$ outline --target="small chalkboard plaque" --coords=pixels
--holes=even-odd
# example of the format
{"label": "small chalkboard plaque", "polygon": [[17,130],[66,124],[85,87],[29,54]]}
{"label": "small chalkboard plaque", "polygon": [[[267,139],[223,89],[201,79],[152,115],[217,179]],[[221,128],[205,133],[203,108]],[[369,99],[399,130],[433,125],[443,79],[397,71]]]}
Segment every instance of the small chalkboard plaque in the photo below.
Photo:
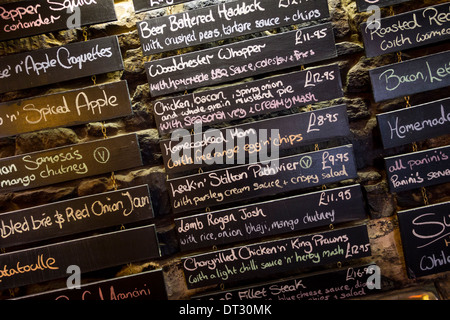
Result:
{"label": "small chalkboard plaque", "polygon": [[79,28],[83,26],[113,21],[117,20],[113,0],[81,0],[76,1],[48,0],[29,0],[25,1],[12,2],[0,5],[0,41],[3,41],[17,38],[26,37],[59,30]]}
{"label": "small chalkboard plaque", "polygon": [[388,175],[389,187],[392,192],[399,192],[444,183],[450,181],[450,146],[445,146],[424,151],[411,153],[387,158],[385,160]]}
{"label": "small chalkboard plaque", "polygon": [[449,222],[450,202],[442,203],[398,212],[399,225],[407,270],[409,278],[415,278],[447,271],[450,271],[450,226]]}
{"label": "small chalkboard plaque", "polygon": [[435,101],[412,107],[377,115],[377,119],[382,138],[384,148],[396,147],[417,141],[420,141],[450,133],[450,97],[439,101]]}
{"label": "small chalkboard plaque", "polygon": [[343,180],[356,178],[356,168],[352,145],[348,145],[339,147],[281,158],[274,159],[260,163],[245,165],[174,179],[168,180],[168,188],[174,213],[190,211],[197,209],[279,194],[280,193],[303,189]]}
{"label": "small chalkboard plaque", "polygon": [[184,135],[179,137],[175,135],[171,140],[164,140],[160,142],[164,166],[169,174],[201,168],[216,164],[223,166],[229,166],[254,162],[263,161],[266,156],[288,149],[312,144],[317,142],[350,135],[350,130],[348,121],[346,105],[341,105],[308,112],[279,117],[221,129],[211,129],[198,133],[194,130],[193,136],[186,131]]}
{"label": "small chalkboard plaque", "polygon": [[234,283],[241,280],[254,279],[283,272],[287,272],[304,268],[339,262],[370,256],[371,252],[370,243],[366,225],[352,227],[308,235],[294,237],[237,247],[189,257],[182,258],[183,269],[188,289],[223,283]]}
{"label": "small chalkboard plaque", "polygon": [[373,57],[384,54],[401,51],[403,50],[426,45],[450,39],[450,32],[447,31],[450,27],[450,19],[446,18],[449,13],[448,3],[445,3],[381,19],[371,19],[371,22],[361,24],[361,30],[367,57]]}
{"label": "small chalkboard plaque", "polygon": [[153,103],[155,117],[158,129],[161,134],[169,133],[177,129],[190,129],[200,123],[205,126],[218,123],[242,119],[262,114],[286,110],[301,106],[342,97],[343,93],[340,73],[338,64],[313,68],[303,71],[295,72],[238,85],[228,86],[218,89],[189,94],[172,98],[157,100]]}
{"label": "small chalkboard plaque", "polygon": [[333,29],[331,23],[327,23],[310,27],[269,36],[261,37],[235,43],[148,62],[145,65],[151,96],[157,96],[217,84],[256,75],[329,59],[337,56]]}
{"label": "small chalkboard plaque", "polygon": [[62,46],[11,55],[0,57],[0,93],[31,88],[64,81],[76,79],[88,76],[116,71],[123,69],[123,62],[117,36],[111,36],[88,41],[73,43]]}
{"label": "small chalkboard plaque", "polygon": [[28,249],[0,255],[0,289],[12,288],[67,277],[67,268],[72,265],[76,265],[84,273],[143,260],[159,257],[160,253],[155,225],[147,226],[99,235]]}
{"label": "small chalkboard plaque", "polygon": [[63,147],[0,159],[0,192],[5,193],[33,188],[86,177],[107,173],[113,171],[128,169],[142,165],[141,155],[138,140],[136,134],[128,134],[126,135]]}
{"label": "small chalkboard plaque", "polygon": [[378,291],[374,290],[370,290],[367,286],[370,277],[378,267],[374,264],[368,265],[344,268],[337,271],[327,272],[323,272],[312,275],[299,277],[294,277],[284,280],[278,281],[242,288],[226,291],[215,292],[193,297],[193,299],[202,300],[223,300],[242,301],[267,300],[286,301],[319,300],[323,301],[334,300],[338,300],[362,297]]}
{"label": "small chalkboard plaque", "polygon": [[55,238],[113,226],[118,226],[130,223],[147,220],[153,218],[153,213],[148,185],[135,187],[93,195],[11,212],[0,214],[0,235],[2,247],[7,247],[31,243],[43,240]]}
{"label": "small chalkboard plaque", "polygon": [[43,96],[8,102],[0,104],[0,138],[30,132],[51,128],[78,125],[98,121],[103,121],[115,118],[123,117],[132,114],[132,109],[126,80],[108,84],[95,86]]}
{"label": "small chalkboard plaque", "polygon": [[181,250],[191,250],[228,244],[273,235],[277,235],[290,232],[310,229],[323,226],[335,225],[346,222],[365,219],[366,214],[360,185],[353,185],[346,187],[338,188],[249,205],[175,219],[175,225]]}
{"label": "small chalkboard plaque", "polygon": [[192,0],[132,0],[135,12],[137,13],[150,10],[157,9],[165,7],[181,4]]}
{"label": "small chalkboard plaque", "polygon": [[445,51],[439,53],[394,64],[377,68],[369,71],[373,89],[375,101],[377,102],[424,92],[445,87],[450,86],[450,65],[448,61],[450,60],[450,51]]}
{"label": "small chalkboard plaque", "polygon": [[301,1],[247,0],[236,0],[185,12],[138,22],[137,27],[144,55],[150,55],[172,50],[244,35],[289,25],[319,20],[330,17],[327,0]]}
{"label": "small chalkboard plaque", "polygon": [[401,3],[411,1],[409,0],[356,0],[357,5],[359,13],[360,12],[365,11],[371,6],[385,7],[390,6]]}
{"label": "small chalkboard plaque", "polygon": [[64,301],[68,300],[73,301],[137,301],[160,300],[168,300],[165,284],[164,277],[162,269],[161,269],[136,274],[87,284],[81,285],[79,289],[63,289],[25,296],[10,300],[20,300],[43,301],[55,300]]}

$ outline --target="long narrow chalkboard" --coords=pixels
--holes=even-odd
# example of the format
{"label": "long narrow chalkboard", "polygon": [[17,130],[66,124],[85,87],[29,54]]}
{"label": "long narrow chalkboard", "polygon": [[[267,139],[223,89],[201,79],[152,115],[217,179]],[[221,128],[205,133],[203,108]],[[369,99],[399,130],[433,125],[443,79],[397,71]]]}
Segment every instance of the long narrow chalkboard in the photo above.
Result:
{"label": "long narrow chalkboard", "polygon": [[7,247],[30,243],[103,228],[147,220],[154,217],[148,185],[135,187],[93,195],[11,212],[0,214],[0,237],[2,247]]}
{"label": "long narrow chalkboard", "polygon": [[342,180],[356,178],[357,174],[352,145],[339,147],[282,158],[263,163],[256,163],[179,178],[167,180],[168,188],[174,213],[189,211],[201,208],[246,200],[317,186]]}
{"label": "long narrow chalkboard", "polygon": [[111,36],[88,41],[69,44],[63,46],[0,57],[0,93],[30,88],[79,78],[96,74],[106,73],[123,69],[123,62],[117,36]]}
{"label": "long narrow chalkboard", "polygon": [[377,20],[373,19],[371,22],[361,24],[361,32],[363,37],[364,45],[367,57],[371,57],[426,45],[450,39],[450,32],[447,31],[450,27],[450,19],[446,18],[448,14],[448,3],[437,5]]}
{"label": "long narrow chalkboard", "polygon": [[370,256],[372,252],[366,225],[359,226],[308,235],[292,237],[268,242],[254,244],[183,258],[182,263],[188,289],[223,283],[232,283],[243,280],[260,278],[265,276],[299,269],[355,259]]}
{"label": "long narrow chalkboard", "polygon": [[107,173],[112,171],[128,169],[142,165],[142,161],[137,136],[136,134],[128,134],[122,136],[94,141],[80,144],[46,150],[12,157],[0,159],[0,192],[5,193],[33,188],[86,177]]}
{"label": "long narrow chalkboard", "polygon": [[192,250],[260,238],[261,237],[309,229],[352,221],[365,219],[366,214],[360,185],[353,185],[346,187],[339,188],[249,205],[175,219],[175,225],[181,250]]}
{"label": "long narrow chalkboard", "polygon": [[58,1],[50,0],[28,0],[24,1],[2,4],[0,7],[0,41],[10,40],[16,38],[26,37],[59,30],[79,28],[88,25],[113,21],[117,20],[113,0]]}
{"label": "long narrow chalkboard", "polygon": [[341,270],[330,272],[323,272],[312,275],[299,277],[294,277],[280,281],[275,281],[268,283],[226,291],[215,292],[192,297],[193,299],[204,300],[227,300],[236,301],[271,300],[284,301],[319,300],[323,301],[348,299],[353,298],[359,298],[374,293],[378,293],[378,290],[371,290],[367,287],[367,283],[374,269],[378,267],[374,264],[361,266],[349,267]]}
{"label": "long narrow chalkboard", "polygon": [[380,130],[384,148],[390,148],[443,135],[450,134],[450,97],[439,101],[435,101],[412,107],[377,115],[377,119]]}
{"label": "long narrow chalkboard", "polygon": [[135,12],[137,13],[150,10],[157,9],[170,6],[181,4],[192,0],[132,0]]}
{"label": "long narrow chalkboard", "polygon": [[144,55],[150,55],[162,52],[235,37],[283,26],[313,21],[330,17],[327,0],[284,1],[262,0],[238,0],[168,16],[159,17],[136,23]]}
{"label": "long narrow chalkboard", "polygon": [[213,129],[198,133],[194,131],[194,135],[185,135],[177,138],[176,136],[169,140],[164,140],[160,142],[164,166],[169,174],[181,172],[205,167],[210,165],[219,164],[228,166],[263,161],[269,154],[273,158],[274,151],[278,152],[292,148],[308,145],[317,142],[350,135],[350,130],[348,121],[346,104],[313,111],[279,117],[226,128],[221,130]]}
{"label": "long narrow chalkboard", "polygon": [[407,270],[409,278],[415,278],[447,271],[450,271],[450,224],[448,223],[450,208],[450,202],[442,203],[398,212],[399,223]]}
{"label": "long narrow chalkboard", "polygon": [[62,289],[20,297],[12,300],[20,300],[43,301],[55,300],[64,301],[68,300],[75,301],[137,301],[160,300],[168,300],[162,268],[137,274],[91,283],[85,285],[81,285],[80,289]]}
{"label": "long narrow chalkboard", "polygon": [[163,134],[171,132],[177,129],[192,129],[197,122],[205,126],[223,122],[242,119],[257,115],[280,111],[319,102],[338,98],[343,96],[342,84],[338,64],[333,64],[260,80],[238,85],[228,86],[220,89],[210,90],[199,93],[194,93],[167,99],[158,100],[153,103],[155,118],[159,132]]}
{"label": "long narrow chalkboard", "polygon": [[359,13],[360,12],[365,11],[371,6],[385,7],[390,6],[401,3],[411,1],[409,0],[356,0],[357,5]]}
{"label": "long narrow chalkboard", "polygon": [[450,67],[449,63],[450,55],[450,51],[443,52],[399,63],[377,68],[369,71],[373,89],[375,101],[378,102],[386,100],[428,91],[445,87],[450,86]]}
{"label": "long narrow chalkboard", "polygon": [[331,23],[323,24],[288,32],[253,39],[213,48],[152,61],[145,64],[151,95],[157,96],[230,81],[269,72],[285,69],[332,58],[337,56],[333,29]]}
{"label": "long narrow chalkboard", "polygon": [[8,102],[0,104],[0,138],[30,132],[57,127],[78,125],[98,121],[102,121],[127,116],[132,114],[132,110],[127,83],[125,80],[108,84],[67,91],[49,95]]}
{"label": "long narrow chalkboard", "polygon": [[12,288],[56,279],[68,276],[67,268],[72,265],[77,265],[83,273],[148,259],[159,257],[160,253],[155,225],[114,232],[35,248],[0,255],[0,289]]}
{"label": "long narrow chalkboard", "polygon": [[389,187],[392,192],[399,192],[444,183],[450,181],[450,146],[445,146],[424,151],[385,158],[385,161],[388,175]]}

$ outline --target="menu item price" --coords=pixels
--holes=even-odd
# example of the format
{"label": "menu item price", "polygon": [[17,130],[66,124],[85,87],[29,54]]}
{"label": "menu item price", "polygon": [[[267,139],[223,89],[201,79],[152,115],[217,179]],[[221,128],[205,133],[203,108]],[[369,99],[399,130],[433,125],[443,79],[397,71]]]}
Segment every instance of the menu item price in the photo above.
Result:
{"label": "menu item price", "polygon": [[244,206],[175,219],[175,223],[181,250],[191,250],[249,240],[271,235],[275,235],[323,226],[334,225],[350,221],[361,220],[365,218],[365,211],[360,185],[351,186],[323,191]]}
{"label": "menu item price", "polygon": [[407,269],[409,278],[415,278],[447,271],[450,271],[450,226],[448,222],[449,216],[450,202],[447,202],[419,208],[398,212],[399,224]]}
{"label": "menu item price", "polygon": [[287,238],[269,242],[259,243],[183,258],[182,263],[187,285],[191,289],[214,284],[234,282],[251,278],[258,278],[268,275],[295,270],[312,266],[322,265],[339,261],[343,261],[370,256],[371,252],[370,243],[366,225],[359,226],[297,237]]}
{"label": "menu item price", "polygon": [[132,0],[133,2],[135,12],[137,13],[150,10],[166,7],[180,4],[190,1],[188,0]]}
{"label": "menu item price", "polygon": [[326,0],[283,1],[261,0],[238,0],[172,15],[155,18],[137,23],[138,31],[144,55],[151,55],[162,52],[235,37],[283,26],[313,21],[329,17],[328,5]]}

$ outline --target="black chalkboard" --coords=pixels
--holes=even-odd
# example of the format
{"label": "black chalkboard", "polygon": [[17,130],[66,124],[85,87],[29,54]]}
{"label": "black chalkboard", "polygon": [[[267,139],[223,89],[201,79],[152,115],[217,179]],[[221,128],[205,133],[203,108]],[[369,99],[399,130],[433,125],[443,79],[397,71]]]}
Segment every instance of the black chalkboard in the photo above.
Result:
{"label": "black chalkboard", "polygon": [[363,297],[372,293],[379,293],[375,290],[371,290],[367,287],[367,283],[371,274],[376,267],[376,264],[344,268],[337,271],[317,273],[313,275],[298,277],[294,277],[284,280],[278,281],[242,288],[226,291],[215,292],[193,297],[193,299],[202,300],[230,300],[235,301],[272,300],[283,301],[320,300],[324,301],[331,300],[338,300]]}
{"label": "black chalkboard", "polygon": [[53,203],[36,207],[0,214],[0,225],[1,245],[6,248],[12,246],[20,245],[98,229],[141,221],[153,218],[153,211],[148,186],[144,185],[116,191]]}
{"label": "black chalkboard", "polygon": [[450,86],[450,65],[448,61],[450,60],[450,51],[443,52],[415,59],[374,69],[369,71],[373,89],[375,100],[377,102],[428,91],[445,87]]}
{"label": "black chalkboard", "polygon": [[356,0],[357,5],[359,13],[360,12],[365,11],[371,6],[385,7],[409,1],[411,0]]}
{"label": "black chalkboard", "polygon": [[338,98],[343,96],[342,84],[338,64],[333,64],[260,80],[238,85],[229,86],[219,89],[212,90],[159,100],[153,103],[155,117],[158,129],[161,134],[169,133],[177,129],[192,129],[196,123],[201,123],[206,126],[222,122],[236,120],[267,113],[285,110],[318,102]]}
{"label": "black chalkboard", "polygon": [[269,72],[295,67],[336,57],[336,51],[334,35],[331,23],[324,24],[270,36],[262,37],[213,48],[152,61],[145,64],[151,95],[157,96],[230,81]]}
{"label": "black chalkboard", "polygon": [[374,19],[368,23],[361,24],[361,30],[367,57],[371,57],[426,45],[450,39],[450,32],[447,31],[450,27],[450,19],[446,18],[449,12],[448,3],[437,5],[377,20]]}
{"label": "black chalkboard", "polygon": [[17,38],[26,37],[59,30],[79,28],[88,25],[113,21],[117,20],[113,0],[86,0],[80,1],[29,0],[4,4],[0,5],[0,41],[3,41]]}
{"label": "black chalkboard", "polygon": [[176,5],[187,2],[192,0],[132,0],[133,2],[135,12],[137,13],[150,10],[157,9],[170,6]]}
{"label": "black chalkboard", "polygon": [[413,107],[381,114],[377,115],[377,119],[381,134],[384,148],[390,148],[443,135],[450,134],[450,98],[423,104]]}
{"label": "black chalkboard", "polygon": [[149,271],[137,274],[81,285],[80,289],[73,290],[67,289],[55,290],[47,292],[30,295],[10,300],[20,300],[43,301],[55,300],[64,301],[68,300],[75,301],[137,301],[160,300],[168,300],[163,273],[161,269],[152,271]]}
{"label": "black chalkboard", "polygon": [[277,159],[271,162],[246,165],[168,180],[168,188],[174,213],[189,211],[201,208],[246,200],[317,186],[342,180],[356,178],[356,169],[352,146],[348,145],[335,148],[318,151]]}
{"label": "black chalkboard", "polygon": [[57,127],[78,125],[98,121],[102,121],[127,116],[132,114],[132,109],[126,80],[113,83],[57,93],[49,95],[8,102],[0,104],[0,138],[30,132]]}
{"label": "black chalkboard", "polygon": [[346,105],[338,106],[302,113],[279,117],[221,129],[211,129],[199,133],[195,131],[191,136],[187,130],[184,136],[179,137],[175,136],[169,140],[164,140],[160,142],[164,166],[169,174],[201,168],[216,164],[227,166],[265,161],[268,156],[272,157],[275,149],[279,152],[288,149],[312,144],[317,142],[350,135],[350,130],[348,121]]}
{"label": "black chalkboard", "polygon": [[255,279],[278,273],[291,271],[309,267],[339,262],[370,256],[372,252],[366,225],[359,226],[308,235],[292,237],[269,242],[259,243],[183,258],[182,263],[188,289],[223,283],[231,283],[247,279]]}
{"label": "black chalkboard", "polygon": [[329,14],[327,0],[301,1],[245,0],[238,0],[172,15],[155,18],[136,23],[144,55],[150,55],[162,52],[235,37],[288,25],[297,24],[328,18]]}
{"label": "black chalkboard", "polygon": [[411,278],[415,278],[447,271],[450,271],[450,224],[448,223],[450,208],[450,202],[447,202],[419,208],[398,212],[399,225],[400,229],[403,248],[408,275]]}
{"label": "black chalkboard", "polygon": [[63,147],[0,159],[0,187],[1,193],[5,193],[33,188],[86,177],[107,173],[112,171],[128,169],[142,165],[142,161],[137,136],[136,134],[128,134],[122,136]]}
{"label": "black chalkboard", "polygon": [[117,36],[111,36],[88,41],[69,44],[63,46],[0,57],[0,93],[30,88],[79,78],[96,74],[106,73],[123,69],[123,62]]}
{"label": "black chalkboard", "polygon": [[191,250],[228,244],[268,236],[309,229],[363,219],[366,217],[361,188],[358,184],[346,187],[339,188],[249,205],[175,219],[175,225],[181,250]]}
{"label": "black chalkboard", "polygon": [[444,183],[450,181],[450,145],[429,150],[385,158],[385,161],[388,175],[389,187],[392,192],[398,192]]}
{"label": "black chalkboard", "polygon": [[0,289],[12,288],[61,278],[68,277],[67,268],[72,265],[78,265],[82,273],[84,273],[143,260],[159,257],[160,255],[155,225],[114,232],[40,247],[33,248],[0,255]]}

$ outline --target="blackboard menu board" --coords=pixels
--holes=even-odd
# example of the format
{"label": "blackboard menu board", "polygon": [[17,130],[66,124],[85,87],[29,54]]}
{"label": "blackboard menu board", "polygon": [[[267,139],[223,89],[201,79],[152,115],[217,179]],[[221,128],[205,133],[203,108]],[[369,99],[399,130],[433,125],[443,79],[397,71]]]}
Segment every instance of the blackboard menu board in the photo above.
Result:
{"label": "blackboard menu board", "polygon": [[450,181],[450,145],[429,150],[385,158],[385,161],[388,175],[389,187],[392,192],[398,192],[444,183]]}
{"label": "blackboard menu board", "polygon": [[191,0],[132,0],[133,2],[135,12],[137,13],[150,10],[156,9],[179,4],[190,1]]}
{"label": "blackboard menu board", "polygon": [[398,213],[399,224],[407,269],[409,278],[415,278],[447,271],[450,271],[450,225],[448,221],[450,209],[450,202],[447,202],[399,212]]}
{"label": "blackboard menu board", "polygon": [[342,84],[338,64],[325,66],[268,78],[238,85],[228,86],[220,89],[210,90],[199,93],[194,93],[155,101],[153,104],[155,117],[158,129],[161,134],[169,133],[177,129],[192,129],[197,122],[205,126],[223,122],[242,119],[262,114],[286,110],[296,107],[338,98],[343,96]]}
{"label": "blackboard menu board", "polygon": [[71,29],[93,24],[113,21],[117,20],[113,0],[84,0],[80,1],[30,0],[3,4],[0,7],[0,41],[36,35],[53,31],[57,31],[65,29]]}
{"label": "blackboard menu board", "polygon": [[183,136],[161,141],[161,147],[164,165],[168,174],[191,170],[215,164],[222,164],[227,166],[261,161],[276,148],[277,152],[339,137],[345,137],[350,135],[346,105],[336,106],[298,114],[279,117],[221,129],[211,129],[201,133]]}
{"label": "blackboard menu board", "polygon": [[381,114],[377,115],[377,119],[381,134],[384,148],[390,148],[443,135],[450,134],[450,98],[423,104],[413,107]]}
{"label": "blackboard menu board", "polygon": [[357,174],[352,145],[339,147],[276,159],[270,162],[249,164],[180,178],[168,180],[168,188],[174,213],[194,210],[211,206],[224,204],[287,192],[344,180],[356,178]]}
{"label": "blackboard menu board", "polygon": [[378,102],[386,100],[410,95],[450,86],[450,65],[448,61],[450,60],[450,51],[443,52],[399,63],[377,68],[369,71],[373,89],[375,101]]}
{"label": "blackboard menu board", "polygon": [[224,300],[241,301],[264,300],[275,300],[282,301],[287,300],[291,301],[314,300],[338,300],[361,297],[370,294],[371,290],[367,288],[367,282],[376,265],[365,265],[361,266],[344,268],[341,270],[330,272],[324,272],[313,275],[286,279],[286,280],[273,282],[227,291],[216,292],[194,297],[192,299],[203,300]]}
{"label": "blackboard menu board", "polygon": [[356,0],[357,5],[359,13],[360,12],[365,11],[371,6],[385,7],[405,2],[409,1],[411,0]]}
{"label": "blackboard menu board", "polygon": [[377,20],[373,20],[369,23],[364,23],[360,25],[367,57],[372,57],[388,53],[396,52],[415,47],[428,45],[434,43],[450,39],[450,21],[447,17],[449,13],[449,8],[448,3],[437,5]]}
{"label": "blackboard menu board", "polygon": [[56,300],[63,301],[67,300],[76,301],[137,301],[160,300],[167,300],[167,294],[162,270],[158,269],[128,276],[81,285],[81,288],[76,290],[64,289],[25,296],[10,300],[22,300],[43,301]]}
{"label": "blackboard menu board", "polygon": [[33,188],[106,173],[114,171],[127,169],[143,165],[138,141],[136,134],[128,134],[126,135],[63,147],[0,159],[0,187],[1,193],[5,193]]}
{"label": "blackboard menu board", "polygon": [[117,36],[111,36],[88,41],[69,44],[63,46],[0,57],[0,93],[30,88],[80,78],[97,74],[106,73],[123,69],[123,62]]}
{"label": "blackboard menu board", "polygon": [[183,258],[182,263],[187,286],[191,289],[216,284],[234,282],[249,279],[254,279],[269,275],[337,262],[366,257],[371,255],[370,243],[366,225],[359,226],[302,236],[288,238],[267,242],[254,244]]}
{"label": "blackboard menu board", "polygon": [[154,218],[148,186],[144,185],[116,191],[53,203],[21,210],[0,214],[0,233],[1,245],[5,248],[34,242],[98,229],[141,221]]}
{"label": "blackboard menu board", "polygon": [[68,241],[40,247],[33,248],[0,255],[0,289],[12,288],[67,277],[67,268],[71,265],[77,265],[83,273],[148,259],[160,257],[155,225],[142,227],[115,232]]}
{"label": "blackboard menu board", "polygon": [[130,101],[127,83],[125,80],[113,83],[79,89],[43,96],[8,102],[0,104],[0,138],[23,133],[64,126],[71,126],[98,121],[102,121],[125,116],[132,114],[132,109]]}
{"label": "blackboard menu board", "polygon": [[181,250],[191,250],[233,243],[273,235],[337,224],[357,220],[365,219],[365,209],[360,185],[351,186],[322,191],[271,201],[248,205],[235,208],[201,214],[175,219],[175,225]]}
{"label": "blackboard menu board", "polygon": [[172,15],[155,18],[136,23],[144,55],[151,55],[162,52],[230,38],[284,26],[323,19],[329,17],[328,5],[327,0],[285,1],[261,0],[238,0]]}
{"label": "blackboard menu board", "polygon": [[145,64],[151,95],[156,96],[217,84],[260,74],[285,69],[332,58],[337,56],[333,29],[331,23],[327,23],[315,26],[269,36],[261,37],[222,46],[152,61]]}

